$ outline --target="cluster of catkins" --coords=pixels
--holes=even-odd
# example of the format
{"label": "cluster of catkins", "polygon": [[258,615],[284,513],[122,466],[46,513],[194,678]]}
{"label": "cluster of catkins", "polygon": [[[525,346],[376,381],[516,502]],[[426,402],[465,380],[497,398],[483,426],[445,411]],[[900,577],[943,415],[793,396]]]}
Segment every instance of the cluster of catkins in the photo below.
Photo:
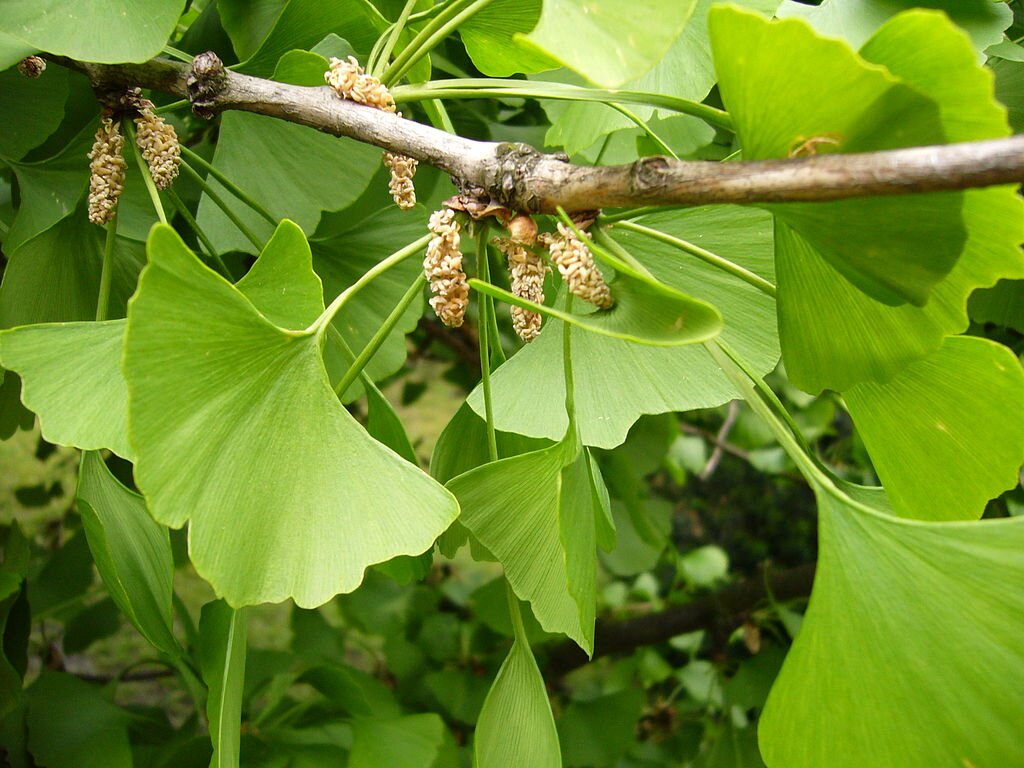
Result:
{"label": "cluster of catkins", "polygon": [[[510,219],[508,226],[510,237],[497,238],[491,242],[506,256],[513,295],[537,304],[544,304],[544,279],[551,270],[533,247],[536,242],[547,248],[569,290],[576,296],[603,309],[610,308],[614,303],[608,286],[585,241],[576,236],[571,228],[559,224],[557,233],[537,236],[536,226],[530,217],[521,215]],[[461,326],[468,303],[468,285],[462,267],[459,227],[453,210],[446,208],[431,215],[429,227],[434,236],[429,243],[424,261],[424,269],[433,294],[429,303],[443,322],[450,327]],[[514,305],[510,310],[514,331],[526,342],[532,341],[540,334],[542,315]]]}
{"label": "cluster of catkins", "polygon": [[[90,186],[88,204],[89,219],[93,224],[104,225],[114,217],[119,199],[123,189],[127,164],[123,155],[124,139],[120,131],[120,122],[109,116],[103,116],[90,155]],[[157,188],[166,190],[178,175],[180,161],[180,147],[174,127],[153,112],[154,105],[146,99],[134,98],[136,133],[136,143]]]}
{"label": "cluster of catkins", "polygon": [[[389,112],[398,114],[394,100],[388,88],[375,76],[366,74],[355,58],[350,56],[346,61],[336,58],[330,58],[330,68],[325,74],[325,81],[335,90],[339,97]],[[406,210],[415,206],[416,200],[413,178],[417,168],[417,160],[406,156],[385,151],[382,162],[388,167],[391,177],[389,189],[395,202],[401,209]]]}

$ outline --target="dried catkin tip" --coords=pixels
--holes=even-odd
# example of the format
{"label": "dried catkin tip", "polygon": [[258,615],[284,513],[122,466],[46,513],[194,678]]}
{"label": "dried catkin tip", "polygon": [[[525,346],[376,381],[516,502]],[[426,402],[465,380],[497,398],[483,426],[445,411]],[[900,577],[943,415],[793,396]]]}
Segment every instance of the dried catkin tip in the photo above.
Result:
{"label": "dried catkin tip", "polygon": [[17,68],[20,74],[28,78],[37,78],[46,70],[46,61],[39,56],[33,55],[23,59],[18,63]]}
{"label": "dried catkin tip", "polygon": [[559,223],[557,236],[543,236],[543,242],[548,246],[551,258],[569,289],[574,295],[603,309],[610,308],[614,303],[611,293],[585,242],[580,240],[571,229]]}
{"label": "dried catkin tip", "polygon": [[428,302],[443,323],[450,327],[458,327],[462,325],[468,304],[469,288],[466,276],[462,269],[459,226],[451,209],[443,209],[432,214],[428,226],[434,236],[429,243],[423,263],[425,273],[433,296]]}
{"label": "dried catkin tip", "polygon": [[418,164],[416,160],[407,156],[385,151],[383,155],[383,162],[389,168],[391,176],[389,184],[389,190],[395,202],[400,209],[407,210],[413,208],[416,203],[416,195],[413,180]]}
{"label": "dried catkin tip", "polygon": [[[509,272],[512,294],[538,304],[544,304],[544,279],[550,268],[544,263],[543,259],[525,246],[509,239],[498,239],[493,242],[506,255]],[[513,327],[518,336],[526,342],[530,342],[536,338],[541,331],[542,315],[517,306],[512,306],[510,311]]]}
{"label": "dried catkin tip", "polygon": [[110,221],[115,214],[118,201],[123,189],[126,167],[126,162],[123,156],[123,137],[120,133],[119,124],[108,118],[104,118],[97,132],[94,144],[89,154],[91,173],[88,206],[88,214],[91,222],[98,225],[103,225]]}
{"label": "dried catkin tip", "polygon": [[161,190],[169,188],[178,175],[180,163],[180,147],[174,127],[152,112],[151,103],[145,102],[150,106],[143,106],[139,116],[135,118],[136,130],[136,143],[147,164],[156,187]]}

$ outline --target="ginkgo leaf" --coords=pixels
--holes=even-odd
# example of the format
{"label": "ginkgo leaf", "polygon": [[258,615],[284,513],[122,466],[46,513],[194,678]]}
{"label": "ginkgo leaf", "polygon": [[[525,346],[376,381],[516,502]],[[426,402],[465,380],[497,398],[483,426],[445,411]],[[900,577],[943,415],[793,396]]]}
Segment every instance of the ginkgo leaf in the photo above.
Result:
{"label": "ginkgo leaf", "polygon": [[1024,711],[1024,688],[1009,681],[1018,680],[1024,665],[1024,647],[1020,642],[1020,618],[1024,613],[1024,518],[951,523],[925,523],[897,518],[883,512],[884,494],[879,490],[842,487],[840,493],[818,489],[820,537],[818,567],[808,611],[769,698],[759,726],[760,749],[769,768],[896,766],[916,768],[1012,765],[1021,759],[1019,712]]}
{"label": "ginkgo leaf", "polygon": [[22,400],[39,418],[42,433],[49,442],[91,450],[106,448],[129,460],[134,457],[127,436],[127,390],[120,367],[125,327],[124,319],[100,322],[81,322],[29,325],[0,332],[0,364],[20,374],[22,381]]}
{"label": "ginkgo leaf", "polygon": [[[722,97],[734,120],[746,161],[783,157],[795,152],[860,152],[941,143],[946,139],[937,102],[894,77],[884,68],[867,63],[844,42],[819,36],[807,23],[796,19],[775,22],[734,7],[715,7],[708,15]],[[960,255],[966,238],[962,216],[963,196],[961,192],[945,192],[890,198],[866,198],[822,203],[790,203],[767,206],[779,220],[797,231],[829,264],[860,289],[882,303],[925,305],[932,288],[950,272]],[[816,303],[819,297],[803,294],[798,301]]]}
{"label": "ginkgo leaf", "polygon": [[501,564],[516,595],[529,602],[538,621],[547,632],[564,632],[590,654],[593,648],[596,590],[596,518],[599,514],[587,467],[587,460],[572,429],[562,442],[541,450],[488,463],[455,478],[446,485],[458,498],[462,511],[460,522]]}
{"label": "ginkgo leaf", "polygon": [[844,392],[844,398],[895,511],[908,517],[936,520],[978,519],[983,514],[987,501],[1019,483],[1019,469],[1024,462],[1024,368],[1009,349],[989,340],[966,337],[950,337],[940,350],[910,365],[886,383],[865,382]]}
{"label": "ginkgo leaf", "polygon": [[378,768],[385,766],[392,768],[429,768],[435,764],[445,740],[445,724],[436,713],[422,713],[392,718],[355,718],[352,723],[353,733],[353,744],[347,765],[351,768]]}
{"label": "ginkgo leaf", "polygon": [[533,30],[515,37],[518,43],[555,59],[598,85],[613,88],[642,75],[656,63],[681,33],[693,12],[697,0],[639,0],[626,4],[612,0],[546,0],[542,6],[540,18]]}
{"label": "ginkgo leaf", "polygon": [[305,608],[357,587],[367,566],[404,554],[418,554],[426,550],[457,514],[456,501],[436,482],[369,436],[340,404],[329,386],[320,351],[322,337],[314,332],[283,329],[270,323],[242,293],[200,263],[168,227],[155,227],[149,242],[150,258],[130,307],[124,366],[130,394],[129,427],[137,457],[136,479],[156,520],[176,528],[190,520],[190,555],[196,568],[232,606],[292,599]]}
{"label": "ginkgo leaf", "polygon": [[[863,380],[887,381],[908,363],[939,349],[945,336],[965,330],[969,323],[966,304],[974,289],[992,285],[1001,277],[1024,277],[1024,255],[1018,245],[1024,240],[1024,203],[1011,187],[964,191],[963,218],[969,235],[962,254],[950,274],[934,288],[930,301],[922,308],[912,306],[888,307],[859,292],[837,274],[800,235],[783,225],[778,225],[779,323],[788,375],[795,384],[812,393],[827,388],[843,390]],[[992,98],[992,74],[977,65],[969,41],[941,15],[933,12],[917,11],[898,15],[880,29],[862,50],[862,57],[881,65],[938,101],[949,141],[968,141],[1009,135],[1005,109]]]}
{"label": "ginkgo leaf", "polygon": [[521,623],[514,616],[515,640],[485,700],[477,722],[474,741],[474,768],[518,768],[525,765],[534,768],[561,768],[562,764],[558,737],[544,681],[532,653]]}
{"label": "ginkgo leaf", "polygon": [[173,612],[172,608],[174,563],[168,530],[154,521],[147,511],[144,499],[121,485],[112,475],[97,452],[88,451],[83,454],[79,475],[77,500],[93,559],[111,597],[126,617],[153,646],[172,656],[180,654],[181,650],[173,634]]}
{"label": "ginkgo leaf", "polygon": [[[584,445],[612,448],[623,442],[630,427],[641,415],[718,406],[736,397],[736,390],[702,346],[653,347],[590,333],[574,333],[572,351],[577,417]],[[612,230],[615,236],[660,282],[715,306],[725,319],[721,336],[763,375],[775,367],[779,354],[773,299],[742,280],[663,243],[625,230]],[[537,339],[517,352],[493,374],[495,424],[499,430],[558,440],[566,433],[567,419],[563,403],[561,320],[548,320]],[[771,216],[763,211],[730,206],[653,214],[638,220],[649,227],[695,243],[733,261],[769,281],[773,278]],[[484,414],[482,391],[479,386],[468,399],[476,414]]]}

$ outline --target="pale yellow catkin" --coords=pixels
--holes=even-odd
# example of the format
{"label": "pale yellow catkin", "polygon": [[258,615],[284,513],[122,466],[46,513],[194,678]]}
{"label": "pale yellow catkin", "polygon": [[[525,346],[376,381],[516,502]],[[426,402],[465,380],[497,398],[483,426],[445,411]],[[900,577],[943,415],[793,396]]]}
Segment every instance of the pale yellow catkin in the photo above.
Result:
{"label": "pale yellow catkin", "polygon": [[[510,285],[513,295],[538,304],[544,304],[544,280],[550,269],[538,255],[521,243],[508,239],[501,238],[493,241],[497,248],[506,256],[510,277]],[[510,310],[513,327],[518,336],[526,342],[531,342],[540,334],[543,316],[530,310],[513,305]]]}
{"label": "pale yellow catkin", "polygon": [[559,222],[557,235],[543,235],[543,242],[548,247],[551,258],[570,291],[576,296],[603,309],[610,308],[614,303],[611,292],[586,243],[578,238],[572,230]]}
{"label": "pale yellow catkin", "polygon": [[91,222],[98,225],[103,225],[109,222],[115,215],[119,198],[123,190],[127,163],[123,156],[123,137],[120,132],[120,124],[109,118],[103,118],[96,134],[93,146],[89,154],[90,164],[90,181],[88,203],[88,215]]}
{"label": "pale yellow catkin", "polygon": [[178,175],[180,163],[180,146],[174,127],[153,112],[151,103],[145,101],[143,107],[135,119],[136,131],[136,143],[143,158],[146,162],[157,189],[163,190],[171,186]]}
{"label": "pale yellow catkin", "polygon": [[[387,87],[376,77],[365,73],[355,58],[350,56],[346,61],[336,58],[330,58],[330,68],[325,74],[325,81],[335,90],[339,97],[389,112],[393,113],[397,112],[394,100]],[[415,159],[396,153],[384,152],[383,160],[390,172],[389,189],[395,202],[401,209],[406,210],[414,207],[417,202],[413,180],[418,164]]]}
{"label": "pale yellow catkin", "polygon": [[429,220],[429,229],[434,236],[429,242],[423,263],[424,271],[433,295],[428,302],[442,322],[449,327],[458,327],[462,325],[469,300],[469,288],[466,275],[462,269],[463,256],[461,250],[459,225],[451,208],[433,212]]}

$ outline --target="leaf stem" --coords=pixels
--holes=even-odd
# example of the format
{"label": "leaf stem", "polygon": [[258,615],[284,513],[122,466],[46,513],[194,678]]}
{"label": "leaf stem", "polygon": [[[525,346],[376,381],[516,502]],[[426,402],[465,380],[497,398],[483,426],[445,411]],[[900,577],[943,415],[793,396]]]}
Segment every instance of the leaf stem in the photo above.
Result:
{"label": "leaf stem", "polygon": [[182,99],[167,104],[156,107],[152,110],[156,114],[162,114],[174,111],[183,107],[190,106],[190,101],[187,99]]}
{"label": "leaf stem", "polygon": [[252,231],[228,205],[224,200],[191,165],[183,160],[180,167],[197,183],[204,192],[256,249],[257,253],[262,250],[263,244]]}
{"label": "leaf stem", "polygon": [[268,211],[212,164],[200,155],[187,147],[182,146],[181,151],[183,156],[215,178],[225,189],[272,225],[277,226],[278,220]]}
{"label": "leaf stem", "polygon": [[436,98],[447,99],[463,99],[509,97],[609,103],[632,103],[670,110],[699,118],[711,125],[728,130],[733,130],[733,122],[728,112],[696,101],[652,92],[591,88],[561,83],[507,79],[468,78],[432,81],[417,85],[396,86],[392,92],[397,103]]}
{"label": "leaf stem", "polygon": [[341,397],[353,383],[376,353],[415,299],[421,295],[426,278],[420,273],[403,296],[350,366],[335,386],[335,393]]}
{"label": "leaf stem", "polygon": [[164,192],[178,213],[195,234],[201,245],[207,259],[213,262],[223,276],[229,280],[233,281],[232,275],[221,257],[184,203],[173,189],[168,189]]}
{"label": "leaf stem", "polygon": [[521,613],[519,600],[511,585],[506,578],[506,594],[508,602],[508,608],[513,629],[514,637],[516,642],[521,642],[528,645],[528,641]]}
{"label": "leaf stem", "polygon": [[103,321],[108,318],[109,310],[109,301],[111,289],[113,269],[113,253],[116,241],[116,231],[117,219],[116,215],[106,224],[106,234],[101,271],[96,313],[96,321]]}
{"label": "leaf stem", "polygon": [[312,325],[306,330],[311,333],[322,335],[333,319],[342,308],[356,293],[385,272],[426,247],[433,235],[429,233],[420,238],[382,260],[369,270],[354,283],[339,294]]}
{"label": "leaf stem", "polygon": [[633,112],[620,104],[612,102],[607,102],[608,106],[617,111],[638,126],[659,148],[664,153],[677,160],[679,159],[678,155],[660,137],[649,125],[649,124]]}
{"label": "leaf stem", "polygon": [[135,132],[131,120],[125,119],[122,123],[127,141],[130,145],[143,179],[159,221],[165,225],[168,221],[158,191],[150,173],[149,168],[137,146]]}
{"label": "leaf stem", "polygon": [[[467,20],[491,4],[494,0],[474,0],[460,10],[463,3],[454,4],[436,17],[424,28],[402,52],[392,65],[385,71],[381,78],[386,85],[398,82],[415,64],[420,59],[429,52]],[[434,30],[425,35],[433,26]],[[401,61],[405,56],[405,62]]]}
{"label": "leaf stem", "polygon": [[418,0],[407,0],[397,20],[392,26],[385,43],[377,57],[373,59],[369,68],[372,75],[379,75],[382,64],[386,66],[397,43],[407,23],[412,11]]}
{"label": "leaf stem", "polygon": [[[489,296],[483,295],[479,302],[479,327],[478,332],[482,385],[484,400],[489,459],[492,462],[497,461],[499,457],[497,445],[493,406],[493,397],[491,385],[490,344],[490,316],[493,311],[493,302]],[[482,222],[477,234],[477,270],[482,280],[489,281],[489,263],[486,252],[488,230],[486,223]]]}
{"label": "leaf stem", "polygon": [[621,221],[615,225],[622,229],[633,231],[669,245],[696,257],[709,264],[742,280],[772,298],[776,298],[776,286],[772,283],[753,272],[731,261],[689,242],[652,228],[629,221]]}

